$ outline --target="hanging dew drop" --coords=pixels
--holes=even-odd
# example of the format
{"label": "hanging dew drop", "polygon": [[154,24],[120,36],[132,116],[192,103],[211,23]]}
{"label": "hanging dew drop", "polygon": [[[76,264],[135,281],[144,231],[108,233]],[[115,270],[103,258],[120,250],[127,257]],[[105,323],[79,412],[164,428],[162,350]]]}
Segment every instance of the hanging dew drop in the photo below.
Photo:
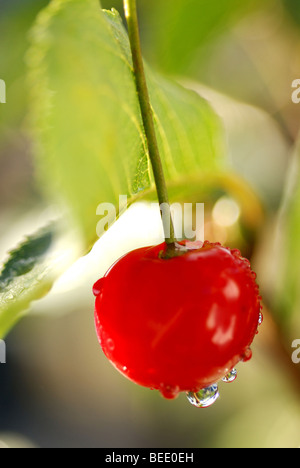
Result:
{"label": "hanging dew drop", "polygon": [[214,383],[214,385],[204,388],[197,392],[196,393],[192,392],[187,392],[187,396],[188,400],[192,405],[197,407],[198,408],[206,408],[212,406],[216,401],[219,397],[218,385]]}
{"label": "hanging dew drop", "polygon": [[221,380],[226,383],[230,383],[236,380],[237,376],[237,370],[235,369],[233,369]]}

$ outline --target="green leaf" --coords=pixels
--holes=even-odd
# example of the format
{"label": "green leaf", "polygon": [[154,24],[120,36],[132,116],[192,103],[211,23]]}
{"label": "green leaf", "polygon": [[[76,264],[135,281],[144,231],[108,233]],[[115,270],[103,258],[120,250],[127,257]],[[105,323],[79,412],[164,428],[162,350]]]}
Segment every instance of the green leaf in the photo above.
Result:
{"label": "green leaf", "polygon": [[[83,233],[88,246],[96,241],[97,206],[104,201],[118,205],[119,194],[127,194],[130,202],[155,191],[139,109],[127,35],[117,12],[102,12],[97,0],[54,0],[40,16],[32,33],[32,46],[28,57],[32,95],[37,161],[42,184],[51,196],[55,195],[58,201],[66,201]],[[167,182],[189,192],[189,178],[202,180],[205,174],[223,168],[226,154],[223,130],[220,120],[207,102],[195,93],[159,76],[147,68],[147,73],[159,144]]]}
{"label": "green leaf", "polygon": [[0,274],[0,338],[4,337],[19,320],[30,308],[31,303],[45,296],[50,290],[54,282],[78,257],[82,252],[75,231],[67,232],[61,221],[53,221],[32,235],[27,237],[19,246],[10,252]]}
{"label": "green leaf", "polygon": [[30,237],[16,249],[10,252],[10,256],[3,268],[0,277],[0,337],[3,338],[11,328],[20,318],[33,300],[39,299],[47,293],[51,287],[53,280],[52,276],[55,263],[52,250],[55,235],[53,226],[49,226]]}
{"label": "green leaf", "polygon": [[39,261],[47,252],[52,244],[53,236],[53,231],[46,229],[34,237],[30,238],[17,249],[11,252],[11,256],[5,265],[0,276],[0,293],[7,291],[14,279],[25,275],[30,272]]}

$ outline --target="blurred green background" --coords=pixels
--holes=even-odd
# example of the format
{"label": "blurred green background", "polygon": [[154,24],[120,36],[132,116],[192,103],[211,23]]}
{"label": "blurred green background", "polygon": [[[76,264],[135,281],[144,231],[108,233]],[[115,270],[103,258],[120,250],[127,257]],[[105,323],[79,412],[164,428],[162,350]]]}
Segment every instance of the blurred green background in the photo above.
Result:
{"label": "blurred green background", "polygon": [[[251,257],[260,284],[265,305],[263,326],[253,346],[253,360],[238,367],[238,380],[230,385],[220,385],[221,399],[210,409],[198,410],[188,404],[183,395],[171,402],[163,400],[157,393],[136,386],[117,373],[102,355],[94,332],[92,284],[123,252],[161,239],[159,218],[145,205],[133,206],[103,237],[88,256],[80,260],[61,278],[47,297],[33,305],[31,314],[17,325],[7,338],[7,365],[0,365],[0,446],[7,447],[283,447],[300,447],[300,366],[291,362],[292,340],[300,338],[299,295],[300,283],[298,233],[300,226],[298,159],[298,142],[300,107],[292,102],[292,82],[300,76],[300,4],[292,0],[209,0],[139,0],[143,51],[148,64],[154,69],[197,91],[209,100],[223,121],[232,167],[250,186],[260,202],[264,214],[255,227],[243,214],[243,207],[218,190],[212,191],[205,200],[206,206],[206,237],[241,249],[244,255]],[[39,11],[50,2],[44,0],[0,0],[0,76],[7,84],[7,103],[0,105],[0,259],[27,234],[35,231],[44,218],[51,218],[52,208],[35,180],[34,143],[28,129],[28,115],[31,105],[27,74],[26,53],[29,46],[29,32]],[[123,10],[120,0],[102,0],[102,7]]]}

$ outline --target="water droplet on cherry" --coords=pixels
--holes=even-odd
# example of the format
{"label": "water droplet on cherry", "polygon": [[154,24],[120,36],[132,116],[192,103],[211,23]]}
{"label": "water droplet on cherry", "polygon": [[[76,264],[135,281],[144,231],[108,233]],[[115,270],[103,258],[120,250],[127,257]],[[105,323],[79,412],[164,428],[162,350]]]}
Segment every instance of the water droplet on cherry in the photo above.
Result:
{"label": "water droplet on cherry", "polygon": [[178,386],[174,386],[162,383],[159,389],[163,397],[167,399],[175,399],[178,395],[180,390]]}
{"label": "water droplet on cherry", "polygon": [[114,341],[110,338],[108,340],[107,338],[106,345],[108,350],[113,351],[115,349],[115,345]]}
{"label": "water droplet on cherry", "polygon": [[230,383],[236,380],[237,376],[237,370],[235,369],[233,369],[221,380],[226,383]]}
{"label": "water droplet on cherry", "polygon": [[231,251],[232,255],[238,258],[242,257],[241,256],[241,254],[240,250],[236,249],[232,249]]}
{"label": "water droplet on cherry", "polygon": [[241,357],[242,361],[245,362],[249,361],[252,357],[252,351],[249,347],[248,349],[246,349]]}
{"label": "water droplet on cherry", "polygon": [[96,282],[93,287],[93,293],[95,297],[99,296],[101,293],[103,287],[104,279],[105,278],[102,278]]}

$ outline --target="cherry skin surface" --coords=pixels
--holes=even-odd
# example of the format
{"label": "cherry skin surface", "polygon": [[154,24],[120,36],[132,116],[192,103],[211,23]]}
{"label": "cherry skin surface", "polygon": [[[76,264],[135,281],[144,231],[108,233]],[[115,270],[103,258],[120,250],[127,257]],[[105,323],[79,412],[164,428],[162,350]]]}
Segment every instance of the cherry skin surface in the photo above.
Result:
{"label": "cherry skin surface", "polygon": [[203,243],[189,243],[189,250],[180,256],[164,260],[159,254],[167,248],[165,244],[135,250],[122,257],[110,268],[104,277],[95,284],[93,292],[96,296],[95,319],[97,334],[104,353],[114,366],[126,377],[140,385],[161,391],[162,395],[167,398],[175,398],[180,391],[197,391],[219,381],[240,361],[249,359],[251,353],[249,348],[257,331],[261,308],[258,287],[248,261],[240,256],[240,252],[207,242]]}

